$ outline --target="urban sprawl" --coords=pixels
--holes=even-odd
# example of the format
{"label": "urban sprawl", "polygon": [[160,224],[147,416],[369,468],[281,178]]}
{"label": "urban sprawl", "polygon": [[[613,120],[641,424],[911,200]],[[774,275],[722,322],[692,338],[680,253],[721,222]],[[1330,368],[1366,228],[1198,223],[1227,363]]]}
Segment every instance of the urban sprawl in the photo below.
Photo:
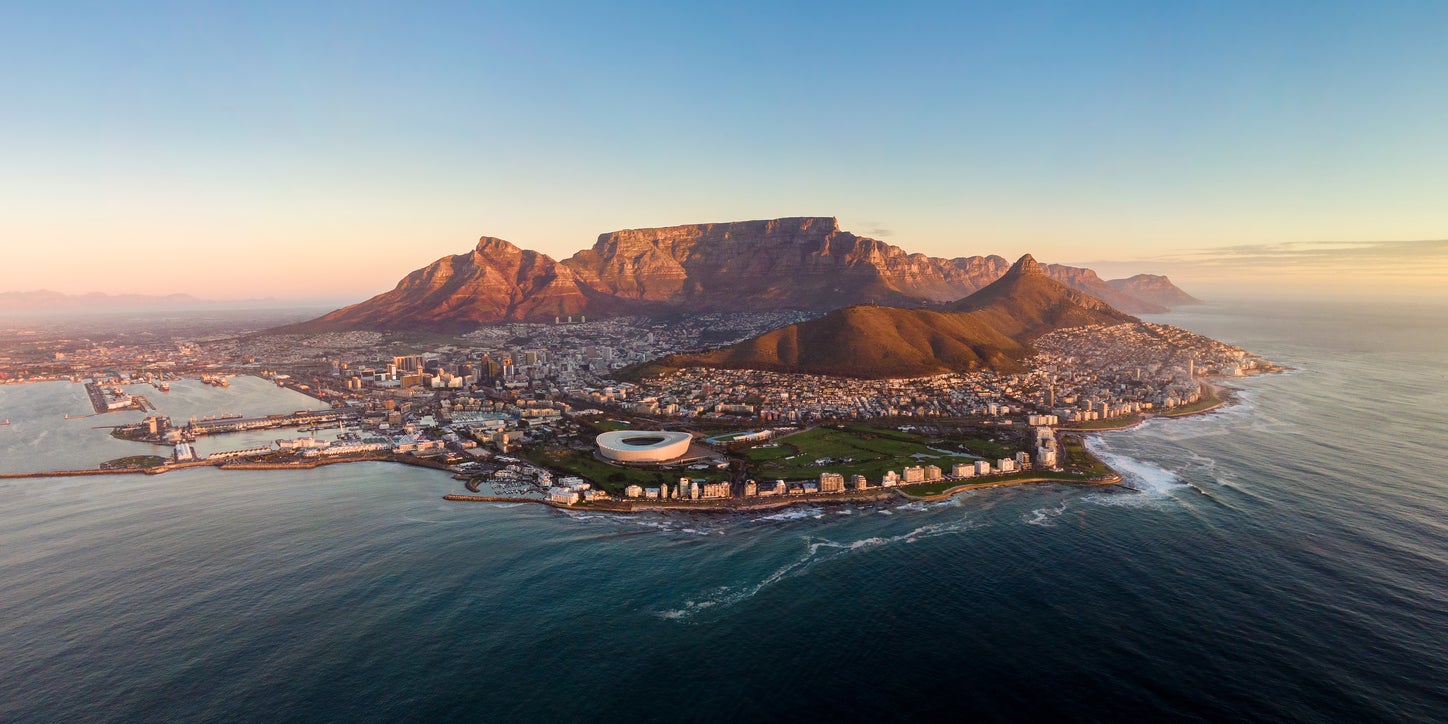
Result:
{"label": "urban sprawl", "polygon": [[[975,371],[899,380],[862,380],[757,371],[687,368],[632,382],[619,381],[618,372],[668,354],[728,344],[808,317],[800,313],[697,315],[675,320],[559,318],[554,324],[498,324],[423,349],[414,341],[374,331],[297,335],[232,334],[182,339],[69,338],[23,329],[5,329],[0,380],[8,384],[63,379],[86,384],[96,412],[154,409],[146,395],[127,391],[142,383],[152,398],[185,376],[223,387],[234,375],[253,375],[328,403],[330,409],[243,417],[226,413],[179,421],[157,414],[115,428],[116,437],[171,446],[162,468],[202,464],[293,465],[359,459],[387,459],[445,468],[467,482],[468,498],[547,500],[559,506],[634,500],[679,503],[833,495],[1062,469],[1062,429],[1091,429],[1131,423],[1144,414],[1193,410],[1214,400],[1205,378],[1234,377],[1272,369],[1268,363],[1242,350],[1177,328],[1145,322],[1058,330],[1033,342],[1038,353],[1016,374]],[[840,428],[873,438],[872,429],[939,440],[947,430],[978,437],[998,458],[963,446],[936,460],[920,454],[874,476],[861,474],[859,460],[847,456],[803,461],[819,472],[778,478],[761,477],[776,447],[817,428]],[[686,452],[666,459],[619,461],[594,441],[606,430],[676,430],[693,435]],[[192,445],[203,436],[282,428],[301,428],[272,442],[199,456]]]}

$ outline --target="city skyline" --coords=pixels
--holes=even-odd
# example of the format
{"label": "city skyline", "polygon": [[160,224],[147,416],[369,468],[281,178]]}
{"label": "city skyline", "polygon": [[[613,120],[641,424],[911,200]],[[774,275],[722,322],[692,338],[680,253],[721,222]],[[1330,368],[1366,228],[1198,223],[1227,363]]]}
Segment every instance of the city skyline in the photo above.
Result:
{"label": "city skyline", "polygon": [[905,9],[745,5],[716,8],[484,5],[203,8],[173,6],[7,9],[0,58],[12,69],[11,111],[0,122],[13,147],[0,186],[8,202],[0,233],[12,241],[12,262],[0,274],[0,291],[187,293],[203,297],[359,300],[391,288],[401,276],[444,255],[463,253],[483,234],[562,259],[616,229],[808,215],[836,215],[844,229],[937,257],[995,254],[1094,267],[1104,277],[1164,272],[1194,295],[1306,294],[1331,281],[1334,294],[1441,295],[1448,268],[1448,180],[1436,172],[1448,151],[1448,99],[1433,90],[1448,53],[1435,39],[1448,11],[1434,6],[1381,8],[1349,3],[1267,8],[1239,2],[1198,7],[1052,5],[963,9],[922,3]]}

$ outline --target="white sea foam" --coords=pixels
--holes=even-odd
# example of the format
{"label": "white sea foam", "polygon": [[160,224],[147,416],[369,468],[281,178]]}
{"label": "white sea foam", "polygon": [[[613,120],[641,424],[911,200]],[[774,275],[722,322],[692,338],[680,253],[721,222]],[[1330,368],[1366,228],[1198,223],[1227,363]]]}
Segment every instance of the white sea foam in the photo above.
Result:
{"label": "white sea foam", "polygon": [[815,564],[859,551],[877,548],[896,543],[914,543],[921,540],[964,531],[976,527],[965,519],[952,522],[923,525],[903,534],[892,536],[873,536],[848,542],[843,542],[805,537],[805,551],[800,557],[778,568],[758,582],[739,586],[722,586],[694,599],[686,600],[681,608],[660,611],[657,615],[665,620],[688,620],[704,609],[730,606],[749,599],[768,587],[782,580],[805,573]]}
{"label": "white sea foam", "polygon": [[814,506],[809,506],[805,507],[792,507],[781,512],[763,516],[753,519],[757,522],[762,521],[783,521],[798,520],[808,518],[819,519],[823,514],[822,509]]}
{"label": "white sea foam", "polygon": [[1028,524],[1049,527],[1054,527],[1056,524],[1054,520],[1064,513],[1067,507],[1065,501],[1055,507],[1045,507],[1036,509],[1023,521]]}
{"label": "white sea foam", "polygon": [[1136,495],[1096,494],[1086,496],[1085,500],[1104,505],[1131,505],[1158,504],[1173,493],[1186,487],[1186,483],[1176,474],[1157,465],[1110,451],[1110,446],[1099,438],[1089,438],[1085,443],[1091,452],[1123,476],[1123,487],[1136,491]]}

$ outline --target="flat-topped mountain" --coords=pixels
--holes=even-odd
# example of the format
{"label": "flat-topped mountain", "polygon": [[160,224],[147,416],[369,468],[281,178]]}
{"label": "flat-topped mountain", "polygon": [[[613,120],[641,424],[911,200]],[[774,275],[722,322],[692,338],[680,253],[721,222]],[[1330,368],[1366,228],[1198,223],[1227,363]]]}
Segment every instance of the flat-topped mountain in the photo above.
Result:
{"label": "flat-topped mountain", "polygon": [[1004,372],[1019,370],[1023,359],[1034,353],[1029,341],[1056,329],[1137,321],[1102,301],[1050,279],[1030,255],[1025,255],[996,281],[944,311],[854,305],[810,321],[781,328],[731,346],[702,353],[670,356],[642,370],[643,374],[681,367],[706,367],[762,370],[868,378],[901,378],[986,368]]}
{"label": "flat-topped mountain", "polygon": [[[287,330],[316,331],[339,329],[422,329],[457,330],[496,321],[551,321],[555,316],[785,310],[829,311],[863,303],[915,308],[960,300],[1000,278],[1010,265],[1000,256],[972,256],[947,259],[909,253],[896,246],[841,230],[835,218],[797,217],[768,220],[624,230],[600,235],[594,245],[561,262],[496,238],[483,237],[471,253],[445,257],[404,277],[393,290]],[[1157,302],[1144,301],[1104,282],[1091,270],[1050,264],[1044,273],[1127,311],[1165,311]]]}
{"label": "flat-topped mountain", "polygon": [[836,218],[800,217],[782,219],[625,230],[601,235],[595,245],[562,262],[590,286],[609,295],[685,308],[693,311],[764,310],[787,308],[824,309],[869,302],[907,305],[955,300],[997,278],[1008,266],[1003,258],[975,256],[947,260],[909,253],[893,245],[840,230]]}

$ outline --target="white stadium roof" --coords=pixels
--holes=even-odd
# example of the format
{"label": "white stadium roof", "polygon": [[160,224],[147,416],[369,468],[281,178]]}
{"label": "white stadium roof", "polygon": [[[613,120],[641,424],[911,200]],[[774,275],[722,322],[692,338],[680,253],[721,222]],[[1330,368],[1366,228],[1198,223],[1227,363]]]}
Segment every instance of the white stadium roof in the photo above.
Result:
{"label": "white stadium roof", "polygon": [[600,452],[604,457],[621,462],[664,462],[681,457],[688,451],[693,436],[689,433],[681,432],[624,430],[605,432],[595,439]]}

